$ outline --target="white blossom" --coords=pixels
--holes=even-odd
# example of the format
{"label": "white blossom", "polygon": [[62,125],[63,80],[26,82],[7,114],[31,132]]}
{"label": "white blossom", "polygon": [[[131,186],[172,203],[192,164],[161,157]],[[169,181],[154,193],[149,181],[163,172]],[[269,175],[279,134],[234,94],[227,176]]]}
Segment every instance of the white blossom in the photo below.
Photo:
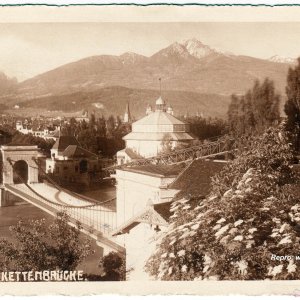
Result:
{"label": "white blossom", "polygon": [[229,228],[229,224],[228,224],[224,226],[215,233],[215,236],[218,237],[225,233]]}
{"label": "white blossom", "polygon": [[183,265],[181,269],[182,272],[186,272],[187,270],[187,266],[185,265]]}
{"label": "white blossom", "polygon": [[257,228],[250,228],[248,231],[252,234],[256,231],[257,231]]}
{"label": "white blossom", "polygon": [[295,211],[297,211],[299,208],[299,204],[295,204],[297,205],[292,206],[290,210]]}
{"label": "white blossom", "polygon": [[285,244],[292,243],[291,238],[290,240],[290,235],[289,235],[285,237],[277,244],[281,245],[279,244]]}
{"label": "white blossom", "polygon": [[223,197],[231,196],[232,193],[232,189],[230,189],[226,191],[223,195]]}
{"label": "white blossom", "polygon": [[236,262],[236,264],[238,268],[238,270],[241,275],[245,275],[247,274],[247,270],[248,264],[245,260],[241,260],[241,261]]}
{"label": "white blossom", "polygon": [[276,276],[276,275],[281,273],[283,268],[283,265],[277,265],[279,266],[272,267],[270,266],[269,268],[268,275]]}
{"label": "white blossom", "polygon": [[288,273],[294,273],[295,272],[297,267],[294,263],[294,260],[290,260],[288,266],[287,267]]}
{"label": "white blossom", "polygon": [[243,223],[244,221],[240,219],[241,220],[236,221],[234,224],[235,228],[236,227]]}
{"label": "white blossom", "polygon": [[199,223],[192,226],[191,225],[191,229],[196,230],[199,228],[200,224]]}
{"label": "white blossom", "polygon": [[289,227],[290,226],[286,223],[284,223],[279,230],[280,234],[281,233],[288,229]]}
{"label": "white blossom", "polygon": [[254,240],[249,240],[248,242],[247,240],[246,248],[249,249],[255,244]]}
{"label": "white blossom", "polygon": [[235,237],[234,240],[237,241],[242,241],[243,240],[243,236],[241,235],[239,235]]}
{"label": "white blossom", "polygon": [[218,224],[214,226],[213,229],[213,230],[217,230],[221,228],[221,226],[222,225]]}
{"label": "white blossom", "polygon": [[185,255],[185,250],[180,250],[178,253],[179,258],[180,257]]}
{"label": "white blossom", "polygon": [[216,223],[219,224],[220,224],[226,221],[226,219],[224,218],[219,219]]}

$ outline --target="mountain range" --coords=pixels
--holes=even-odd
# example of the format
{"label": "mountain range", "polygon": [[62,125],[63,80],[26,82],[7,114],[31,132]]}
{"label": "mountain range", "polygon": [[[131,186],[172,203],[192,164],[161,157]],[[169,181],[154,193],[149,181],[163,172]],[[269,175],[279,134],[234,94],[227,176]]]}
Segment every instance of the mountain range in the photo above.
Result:
{"label": "mountain range", "polygon": [[[13,104],[20,103],[24,106],[38,107],[38,103],[45,102],[48,110],[60,109],[64,110],[79,109],[79,106],[65,105],[73,95],[78,103],[80,102],[79,95],[84,99],[85,108],[89,107],[94,109],[103,110],[108,114],[114,112],[110,107],[115,107],[118,102],[124,102],[120,97],[126,95],[126,100],[134,102],[154,102],[159,95],[159,83],[158,78],[162,78],[162,91],[174,97],[174,104],[171,98],[167,100],[174,106],[175,112],[183,108],[193,111],[199,102],[199,109],[205,109],[204,102],[210,116],[224,116],[226,113],[230,95],[243,93],[252,86],[256,79],[262,80],[267,77],[273,80],[278,91],[284,96],[287,72],[290,66],[295,64],[296,60],[292,59],[284,59],[278,56],[274,56],[269,59],[263,59],[220,52],[202,43],[195,38],[181,42],[176,42],[161,50],[149,57],[130,52],[125,53],[119,56],[111,55],[103,55],[88,57],[59,67],[19,83],[12,92],[11,88],[2,94],[0,101]],[[133,108],[137,117],[144,113],[146,107],[140,108],[136,103]],[[132,91],[132,95],[140,95],[143,99],[138,100],[128,95],[128,91]],[[180,105],[178,101],[179,94],[186,101]],[[100,103],[95,109],[94,103]],[[122,90],[118,98],[117,92]],[[190,95],[190,99],[183,95]],[[108,91],[114,96],[109,96]],[[216,114],[212,108],[216,108]],[[153,99],[149,97],[153,94]]]}

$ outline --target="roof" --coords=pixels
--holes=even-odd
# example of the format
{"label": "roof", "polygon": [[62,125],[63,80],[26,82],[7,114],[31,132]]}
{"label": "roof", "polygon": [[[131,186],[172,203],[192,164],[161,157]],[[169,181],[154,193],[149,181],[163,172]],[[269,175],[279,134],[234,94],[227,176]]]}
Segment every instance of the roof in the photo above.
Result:
{"label": "roof", "polygon": [[141,223],[152,224],[150,225],[167,226],[168,222],[155,210],[153,205],[149,205],[141,212],[136,215],[132,218],[128,220],[113,232],[112,233],[113,236],[122,234],[127,233],[129,233],[130,230],[136,226]]}
{"label": "roof", "polygon": [[167,188],[172,189],[180,190],[178,194],[174,197],[177,199],[181,197],[188,196],[206,196],[210,192],[211,186],[211,177],[220,171],[225,165],[225,160],[224,162],[208,160],[193,160],[190,164]]}
{"label": "roof", "polygon": [[194,138],[191,134],[184,132],[166,132],[168,133],[160,132],[131,132],[122,138],[125,140],[134,140],[153,141],[162,141],[166,139],[166,134],[168,138],[169,139],[175,141],[190,140],[194,140]]}
{"label": "roof", "polygon": [[156,111],[152,113],[137,121],[133,123],[133,131],[135,125],[178,125],[182,125],[186,124],[168,113],[163,111]]}
{"label": "roof", "polygon": [[154,175],[163,176],[169,176],[171,177],[176,176],[186,167],[185,163],[180,163],[182,164],[174,165],[150,165],[138,166],[124,167],[122,170],[149,175]]}
{"label": "roof", "polygon": [[63,155],[63,156],[73,158],[84,157],[88,158],[92,157],[96,157],[97,156],[93,153],[79,146],[75,145],[70,145],[64,150]]}
{"label": "roof", "polygon": [[[172,202],[160,203],[159,204],[149,205],[141,212],[130,219],[123,224],[112,233],[113,236],[122,234],[127,233],[136,226],[141,223],[147,223],[153,225],[163,226],[167,226],[170,217],[173,213],[170,210]],[[188,199],[189,203],[193,206],[197,203],[198,199]]]}
{"label": "roof", "polygon": [[142,159],[143,157],[131,149],[129,148],[125,148],[124,151],[131,159]]}
{"label": "roof", "polygon": [[70,145],[78,145],[79,147],[79,142],[77,140],[74,136],[60,136],[56,141],[52,148],[53,149],[57,149],[59,151],[63,151]]}

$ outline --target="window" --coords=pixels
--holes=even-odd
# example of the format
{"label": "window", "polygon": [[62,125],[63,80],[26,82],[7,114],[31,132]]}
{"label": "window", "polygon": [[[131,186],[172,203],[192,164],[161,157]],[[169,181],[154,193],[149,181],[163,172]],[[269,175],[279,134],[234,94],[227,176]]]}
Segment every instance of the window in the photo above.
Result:
{"label": "window", "polygon": [[76,174],[78,171],[78,166],[76,164],[75,169]]}

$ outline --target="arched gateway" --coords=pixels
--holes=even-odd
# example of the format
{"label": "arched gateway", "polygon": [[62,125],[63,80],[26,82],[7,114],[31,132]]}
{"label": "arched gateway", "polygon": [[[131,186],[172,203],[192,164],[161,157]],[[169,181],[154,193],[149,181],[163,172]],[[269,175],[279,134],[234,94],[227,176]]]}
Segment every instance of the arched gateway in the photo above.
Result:
{"label": "arched gateway", "polygon": [[28,164],[23,160],[18,160],[20,161],[16,161],[13,165],[13,180],[15,184],[21,183],[28,182]]}
{"label": "arched gateway", "polygon": [[28,183],[38,183],[38,169],[36,164],[34,160],[41,156],[38,146],[13,146],[7,145],[5,146],[1,146],[1,150],[3,163],[3,184],[16,184],[25,182]]}

